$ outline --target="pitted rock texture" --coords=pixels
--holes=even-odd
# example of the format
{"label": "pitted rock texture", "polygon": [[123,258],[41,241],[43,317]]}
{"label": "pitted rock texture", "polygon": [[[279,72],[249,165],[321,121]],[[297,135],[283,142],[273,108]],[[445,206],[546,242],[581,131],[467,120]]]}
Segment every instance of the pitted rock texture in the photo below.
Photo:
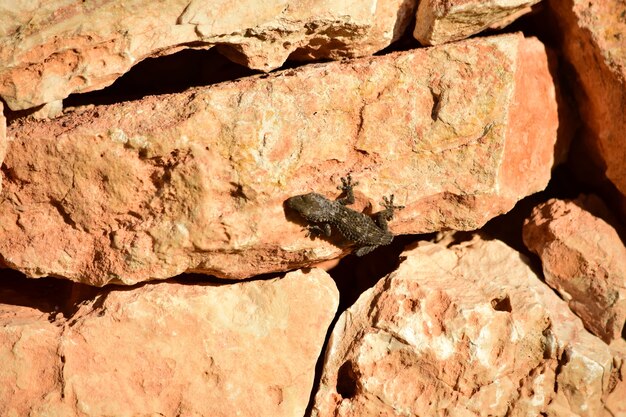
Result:
{"label": "pitted rock texture", "polygon": [[357,302],[341,315],[334,327],[326,352],[323,372],[312,413],[313,417],[338,416],[594,416],[621,415],[625,410],[618,402],[626,392],[626,384],[621,378],[624,368],[623,355],[586,331],[579,320],[562,300],[537,278],[521,255],[500,241],[476,238],[459,244],[447,240],[437,243],[425,242],[403,253],[403,260],[397,269],[361,295]]}
{"label": "pitted rock texture", "polygon": [[540,0],[423,0],[419,2],[416,17],[416,23],[413,35],[422,45],[436,45],[463,39],[489,28],[506,26],[520,16],[531,11],[531,6],[539,2]]}
{"label": "pitted rock texture", "polygon": [[626,140],[624,133],[626,129],[626,50],[626,3],[619,1],[550,0],[549,4],[555,15],[561,39],[561,49],[575,71],[573,91],[577,93],[578,106],[584,127],[581,137],[584,147],[573,156],[572,165],[588,180],[593,180],[598,184],[607,179],[612,185],[612,191],[622,207],[622,214],[626,213]]}
{"label": "pitted rock texture", "polygon": [[103,2],[95,4],[74,0],[66,1],[45,1],[13,2],[10,7],[2,7],[0,15],[0,95],[12,110],[24,109],[63,99],[72,93],[90,91],[108,86],[138,62],[148,57],[155,57],[173,53],[185,48],[210,48],[218,44],[223,53],[233,60],[252,68],[268,71],[281,66],[288,57],[300,60],[332,59],[370,55],[386,47],[404,32],[415,10],[415,2],[399,0],[338,2],[318,0],[304,2],[270,1],[217,1],[179,0],[163,2],[140,0]]}
{"label": "pitted rock texture", "polygon": [[581,318],[589,330],[607,342],[620,338],[626,318],[626,248],[614,228],[603,220],[595,216],[584,207],[588,198],[582,197],[576,200],[564,200],[552,199],[535,207],[530,217],[525,222],[523,235],[526,246],[540,256],[546,281],[554,289],[568,302],[571,310]]}
{"label": "pitted rock texture", "polygon": [[44,314],[32,308],[0,303],[0,416],[137,416],[141,415],[186,416],[303,416],[309,400],[316,362],[322,348],[326,332],[338,305],[338,292],[332,279],[322,270],[313,269],[307,272],[292,272],[278,279],[224,285],[163,283],[147,285],[130,290],[105,290],[94,300],[84,304],[69,321],[59,320],[49,322]]}
{"label": "pitted rock texture", "polygon": [[286,198],[312,190],[334,199],[340,178],[350,172],[359,185],[355,190],[359,210],[370,204],[375,213],[383,196],[395,194],[397,204],[406,206],[391,223],[393,233],[422,233],[443,229],[474,230],[488,220],[511,209],[518,199],[543,189],[550,178],[558,123],[554,85],[548,70],[545,49],[540,42],[517,35],[507,35],[338,63],[320,64],[294,70],[120,104],[79,109],[50,122],[19,120],[9,126],[10,147],[5,162],[5,184],[0,201],[0,256],[6,264],[31,276],[55,275],[98,286],[111,282],[130,284],[145,280],[174,276],[186,270],[237,279],[333,259],[350,250],[343,241],[307,238],[301,221],[283,205]]}

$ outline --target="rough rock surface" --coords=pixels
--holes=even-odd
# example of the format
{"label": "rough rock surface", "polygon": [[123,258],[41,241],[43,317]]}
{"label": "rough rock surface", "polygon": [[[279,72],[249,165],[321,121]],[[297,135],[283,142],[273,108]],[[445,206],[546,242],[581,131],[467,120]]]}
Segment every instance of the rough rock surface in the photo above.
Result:
{"label": "rough rock surface", "polygon": [[474,230],[490,219],[511,209],[520,198],[543,189],[550,178],[558,123],[554,85],[548,71],[545,49],[540,42],[517,35],[507,35],[338,63],[320,64],[299,69],[115,105],[79,109],[51,122],[19,120],[9,126],[10,146],[5,163],[5,186],[0,199],[0,256],[5,263],[32,276],[52,274],[95,285],[117,282],[128,283],[172,276],[189,270],[225,277],[240,278],[336,258],[350,249],[341,240],[308,239],[297,215],[285,209],[284,200],[312,190],[335,198],[340,177],[352,171],[359,210],[370,204],[376,212],[383,196],[395,193],[396,203],[406,206],[391,224],[394,233],[419,233],[445,229]]}
{"label": "rough rock surface", "polygon": [[546,282],[552,287],[568,302],[571,310],[579,316],[589,330],[607,342],[620,338],[626,317],[626,248],[614,228],[585,209],[585,197],[574,200],[564,200],[552,199],[535,207],[530,217],[524,224],[523,235],[526,246],[541,257]]}
{"label": "rough rock surface", "polygon": [[538,279],[521,255],[500,241],[475,239],[459,244],[449,242],[425,243],[403,253],[405,258],[396,270],[363,294],[356,303],[341,315],[333,331],[327,348],[321,384],[314,403],[313,416],[527,416],[591,416],[620,415],[626,411],[619,401],[626,393],[626,383],[618,378],[623,374],[623,356],[584,329],[580,321],[560,298]]}
{"label": "rough rock surface", "polygon": [[313,269],[308,272],[295,271],[279,279],[225,285],[161,283],[128,290],[106,290],[93,301],[83,305],[69,321],[60,320],[49,322],[43,313],[32,308],[0,304],[0,416],[145,416],[149,415],[220,416],[302,416],[309,401],[316,361],[321,352],[325,336],[338,304],[338,292],[332,279],[322,270]]}
{"label": "rough rock surface", "polygon": [[584,148],[577,156],[572,165],[588,179],[594,176],[598,177],[598,171],[606,177],[616,189],[615,193],[622,206],[623,213],[626,213],[626,139],[624,132],[626,128],[626,59],[626,3],[618,1],[551,0],[549,4],[555,15],[559,26],[563,53],[575,70],[578,106],[584,126],[582,137]]}
{"label": "rough rock surface", "polygon": [[505,26],[520,16],[531,11],[531,6],[539,2],[541,0],[492,0],[488,1],[480,0],[421,0],[418,6],[414,36],[422,45],[435,45],[464,39],[488,28]]}
{"label": "rough rock surface", "polygon": [[288,2],[284,0],[231,2],[222,0],[208,2],[183,0],[160,2],[138,0],[93,4],[75,0],[10,2],[10,6],[0,6],[0,95],[12,110],[24,109],[62,99],[75,92],[84,92],[102,88],[109,85],[136,63],[146,58],[170,54],[185,48],[209,48],[218,44],[221,51],[235,61],[256,69],[270,70],[281,66],[290,54],[293,59],[308,60],[369,55],[386,47],[404,32],[415,10],[415,1],[398,0],[336,1],[317,0],[302,2]]}

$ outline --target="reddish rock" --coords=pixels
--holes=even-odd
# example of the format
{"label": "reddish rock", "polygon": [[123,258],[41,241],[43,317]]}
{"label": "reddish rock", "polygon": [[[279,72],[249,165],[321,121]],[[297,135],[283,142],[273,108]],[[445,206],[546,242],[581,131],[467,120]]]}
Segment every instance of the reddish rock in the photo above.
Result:
{"label": "reddish rock", "polygon": [[423,0],[419,2],[416,17],[416,23],[413,35],[422,45],[434,45],[461,40],[492,27],[504,27],[522,15],[531,11],[531,6],[539,2],[541,0],[506,0],[492,1],[470,0]]}
{"label": "reddish rock", "polygon": [[607,179],[611,184],[611,190],[622,207],[622,213],[626,213],[626,140],[624,134],[626,127],[626,57],[626,3],[619,1],[550,0],[549,4],[557,20],[563,52],[575,72],[575,78],[578,106],[583,123],[583,130],[581,136],[581,148],[573,155],[575,159],[572,164],[587,180],[593,180],[598,184]]}
{"label": "reddish rock", "polygon": [[308,402],[313,382],[316,361],[322,349],[326,332],[338,305],[338,293],[332,279],[318,268],[305,272],[292,272],[279,279],[225,285],[161,283],[128,290],[107,290],[83,305],[69,321],[60,320],[49,322],[41,312],[31,308],[0,304],[0,416],[137,416],[141,415],[186,416],[303,416]]}
{"label": "reddish rock", "polygon": [[585,209],[585,200],[581,198],[577,200],[564,200],[552,199],[537,206],[524,224],[524,242],[529,249],[538,254],[541,259],[546,282],[557,291],[568,303],[573,312],[579,316],[589,330],[607,342],[620,338],[626,317],[626,249],[614,228]]}
{"label": "reddish rock", "polygon": [[303,60],[331,59],[370,55],[386,47],[404,32],[415,10],[415,1],[392,0],[378,1],[329,2],[325,1],[289,2],[282,0],[267,1],[207,2],[178,0],[163,2],[140,0],[121,2],[103,2],[95,6],[77,0],[15,2],[9,7],[3,7],[0,19],[0,95],[12,110],[24,109],[63,99],[72,93],[92,91],[109,85],[142,59],[170,54],[186,48],[207,49],[219,44],[220,51],[232,59],[249,67],[268,71],[281,66],[288,57]]}
{"label": "reddish rock", "polygon": [[47,321],[46,315],[36,309],[15,305],[0,304],[0,370],[0,414],[4,416],[24,416],[37,407],[40,411],[38,415],[42,415],[44,410],[35,403],[44,403],[51,392],[59,390],[58,384],[63,365],[58,355],[58,343],[62,328]]}
{"label": "reddish rock", "polygon": [[554,88],[541,42],[518,35],[506,35],[339,63],[323,64],[167,95],[113,105],[79,109],[50,122],[18,120],[9,127],[10,147],[6,158],[5,187],[0,199],[0,253],[7,265],[33,276],[55,275],[98,286],[111,282],[127,284],[194,271],[235,279],[312,264],[339,257],[350,250],[342,240],[307,239],[298,215],[287,211],[283,203],[288,197],[312,191],[336,198],[338,180],[349,172],[358,183],[356,209],[378,211],[382,197],[394,193],[398,204],[406,206],[391,224],[394,233],[421,233],[445,229],[474,230],[495,216],[507,212],[521,198],[543,189],[550,178],[558,123]]}
{"label": "reddish rock", "polygon": [[605,416],[607,408],[618,414],[625,411],[623,406],[616,405],[615,396],[625,393],[626,383],[619,378],[624,370],[623,355],[586,331],[579,320],[562,300],[537,278],[522,255],[499,241],[475,239],[458,244],[448,240],[436,244],[424,242],[403,254],[403,260],[398,268],[361,296],[356,303],[340,316],[331,334],[320,385],[313,407],[313,416],[519,416]]}

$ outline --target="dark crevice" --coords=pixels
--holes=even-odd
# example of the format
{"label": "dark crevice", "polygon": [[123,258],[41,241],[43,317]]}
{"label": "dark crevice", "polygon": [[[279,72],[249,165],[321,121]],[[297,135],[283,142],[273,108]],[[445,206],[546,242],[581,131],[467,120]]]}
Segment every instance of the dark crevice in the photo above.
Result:
{"label": "dark crevice", "polygon": [[134,66],[111,85],[101,90],[71,95],[64,100],[64,107],[87,105],[113,104],[126,101],[137,100],[150,95],[177,93],[182,92],[192,87],[209,85],[254,75],[260,72],[232,62],[220,54],[215,47],[208,50],[201,50],[187,49],[170,55],[153,58],[147,58]]}
{"label": "dark crevice", "polygon": [[494,298],[491,302],[492,308],[497,311],[508,312],[512,312],[512,307],[510,299],[511,298],[507,295],[498,298]]}
{"label": "dark crevice", "polygon": [[347,399],[353,398],[359,390],[359,373],[357,367],[352,361],[348,360],[341,365],[338,370],[337,375],[336,391],[342,398]]}
{"label": "dark crevice", "polygon": [[47,315],[49,321],[54,322],[59,314],[66,318],[71,317],[75,312],[77,306],[87,298],[93,287],[63,279],[59,279],[50,277],[33,279],[18,271],[10,269],[0,269],[0,304],[20,306],[37,310]]}

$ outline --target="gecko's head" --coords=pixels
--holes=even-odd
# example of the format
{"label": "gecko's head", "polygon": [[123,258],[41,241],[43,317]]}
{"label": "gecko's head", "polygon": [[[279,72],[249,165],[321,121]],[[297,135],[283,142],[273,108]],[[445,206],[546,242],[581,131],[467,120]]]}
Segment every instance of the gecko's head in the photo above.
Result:
{"label": "gecko's head", "polygon": [[307,194],[299,195],[288,198],[286,202],[287,207],[298,212],[302,217],[309,221],[318,222],[326,221],[331,213],[328,213],[333,209],[330,201],[322,195],[315,193],[309,193]]}

